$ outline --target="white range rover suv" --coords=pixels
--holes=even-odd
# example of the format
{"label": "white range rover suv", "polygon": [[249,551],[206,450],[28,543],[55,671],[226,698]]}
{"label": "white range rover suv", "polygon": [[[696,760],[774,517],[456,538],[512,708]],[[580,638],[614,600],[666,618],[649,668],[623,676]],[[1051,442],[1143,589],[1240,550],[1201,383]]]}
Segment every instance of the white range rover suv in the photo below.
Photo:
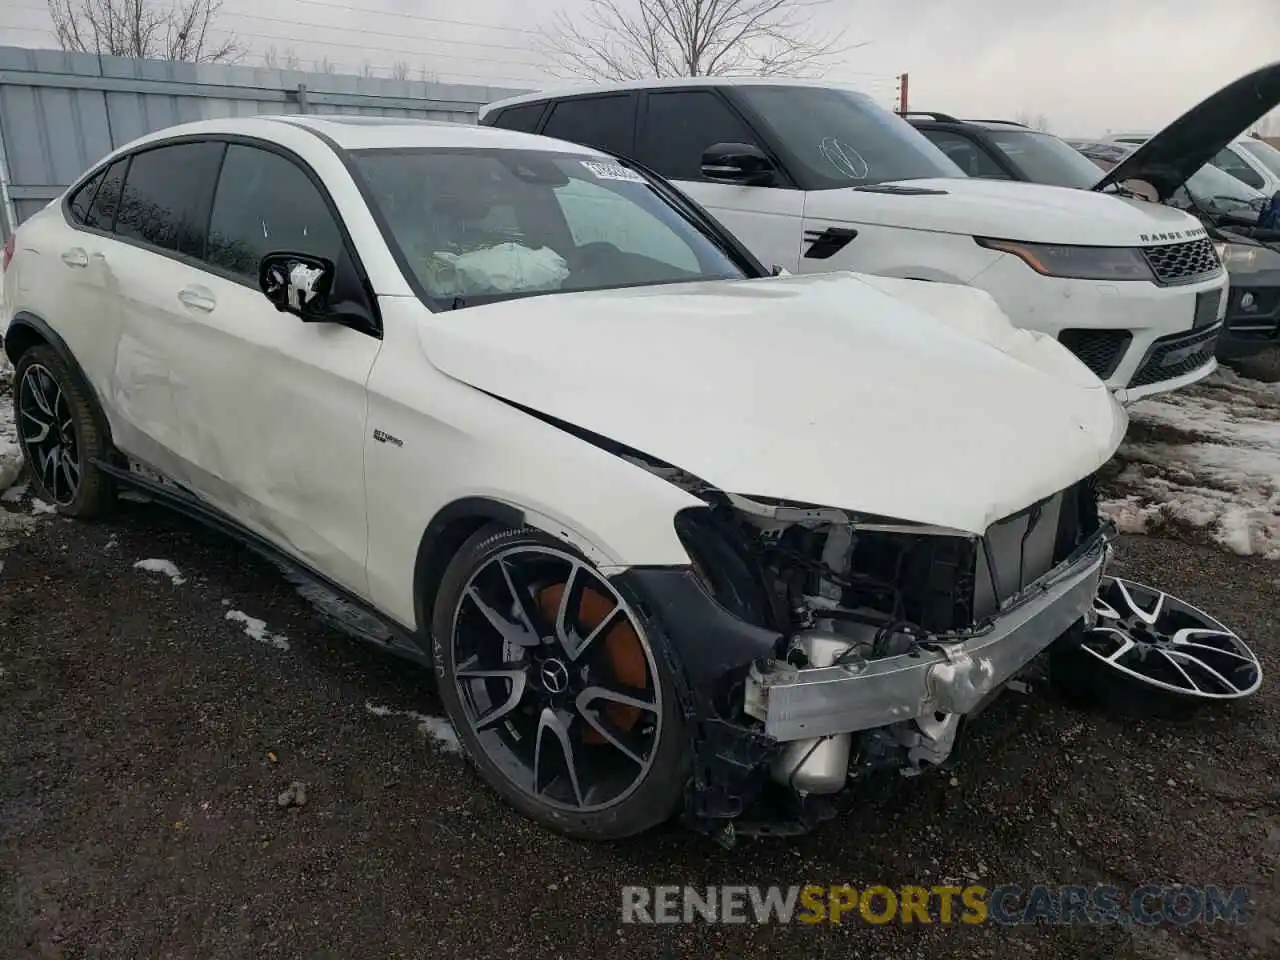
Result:
{"label": "white range rover suv", "polygon": [[1016,325],[1050,334],[1063,342],[1126,402],[1195,382],[1215,370],[1214,350],[1226,303],[1226,275],[1202,224],[1184,212],[1134,200],[1040,185],[972,179],[905,121],[856,91],[830,83],[771,79],[679,78],[534,93],[495,102],[482,110],[479,123],[570,140],[630,158],[671,180],[733,232],[764,263],[803,273],[847,270],[883,276],[965,284],[988,291]]}

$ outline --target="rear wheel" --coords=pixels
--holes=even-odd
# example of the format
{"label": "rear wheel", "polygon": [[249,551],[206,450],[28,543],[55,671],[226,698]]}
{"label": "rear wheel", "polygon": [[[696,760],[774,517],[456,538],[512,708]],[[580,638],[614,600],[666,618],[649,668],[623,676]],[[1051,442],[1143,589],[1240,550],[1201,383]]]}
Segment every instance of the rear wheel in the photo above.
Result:
{"label": "rear wheel", "polygon": [[685,736],[671,677],[649,642],[643,623],[613,586],[589,562],[563,544],[535,531],[488,527],[466,543],[449,566],[435,606],[433,634],[441,697],[468,755],[485,781],[523,814],[571,836],[603,840],[632,836],[669,819],[679,804],[688,770]]}
{"label": "rear wheel", "polygon": [[109,480],[93,463],[107,456],[107,441],[95,418],[89,395],[78,378],[52,347],[40,343],[20,355],[15,372],[14,404],[18,438],[37,495],[66,515],[90,519],[107,514],[113,505],[113,494]]}

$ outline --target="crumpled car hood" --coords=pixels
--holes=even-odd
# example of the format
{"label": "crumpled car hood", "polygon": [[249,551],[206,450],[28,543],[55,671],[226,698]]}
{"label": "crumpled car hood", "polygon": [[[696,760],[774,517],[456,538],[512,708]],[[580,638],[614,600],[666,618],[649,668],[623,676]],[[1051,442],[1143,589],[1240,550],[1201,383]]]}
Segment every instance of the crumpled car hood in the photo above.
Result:
{"label": "crumpled car hood", "polygon": [[483,391],[613,440],[688,471],[727,492],[843,508],[974,533],[1090,474],[1112,456],[1128,420],[1103,384],[1060,345],[1042,335],[1014,328],[986,293],[959,286],[834,273],[543,296],[472,307],[425,317],[418,328],[425,355],[442,372]]}

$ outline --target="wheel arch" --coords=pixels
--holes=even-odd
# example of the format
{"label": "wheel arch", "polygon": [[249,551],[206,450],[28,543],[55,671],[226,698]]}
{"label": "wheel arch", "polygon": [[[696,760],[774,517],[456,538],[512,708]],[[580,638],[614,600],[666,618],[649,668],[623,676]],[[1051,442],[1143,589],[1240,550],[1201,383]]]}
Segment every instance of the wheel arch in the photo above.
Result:
{"label": "wheel arch", "polygon": [[52,348],[75,377],[79,380],[89,399],[96,424],[106,441],[108,449],[114,450],[109,420],[95,388],[84,372],[65,340],[42,318],[27,311],[18,311],[14,315],[3,338],[3,350],[15,368],[22,354],[33,347],[43,345]]}
{"label": "wheel arch", "polygon": [[416,556],[414,574],[414,608],[417,630],[422,637],[429,637],[436,598],[447,567],[464,543],[481,528],[494,522],[517,528],[526,524],[526,514],[511,504],[486,497],[465,497],[451,502],[440,509],[431,520],[423,533]]}

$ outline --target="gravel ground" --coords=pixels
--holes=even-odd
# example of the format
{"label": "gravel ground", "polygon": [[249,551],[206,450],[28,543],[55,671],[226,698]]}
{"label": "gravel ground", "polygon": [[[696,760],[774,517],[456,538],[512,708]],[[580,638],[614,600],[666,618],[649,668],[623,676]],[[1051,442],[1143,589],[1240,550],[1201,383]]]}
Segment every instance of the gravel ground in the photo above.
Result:
{"label": "gravel ground", "polygon": [[[0,559],[0,957],[231,957],[777,957],[1269,957],[1280,954],[1280,908],[1275,870],[1280,853],[1280,797],[1276,761],[1280,694],[1271,680],[1253,700],[1174,723],[1133,722],[1068,707],[1047,695],[1003,698],[979,719],[970,749],[954,773],[908,781],[890,777],[866,787],[844,817],[799,840],[745,841],[728,851],[675,827],[621,846],[584,845],[552,835],[511,813],[481,785],[461,760],[406,716],[369,707],[440,714],[427,673],[364,647],[327,628],[276,571],[236,545],[152,505],[123,502],[120,517],[94,525],[47,517],[15,525],[31,504],[0,504],[15,544]],[[937,884],[951,878],[998,883],[1113,884],[1129,891],[1147,882],[1250,886],[1257,908],[1249,925],[1180,928],[936,926],[620,925],[620,886],[630,884]],[[1275,611],[1280,585],[1275,564],[1169,540],[1129,537],[1119,547],[1120,570],[1184,595],[1229,620],[1259,648],[1270,678],[1280,674]],[[276,799],[295,780],[306,784],[306,806],[281,808]],[[143,559],[171,559],[184,581],[133,567]],[[265,621],[267,635],[256,640],[231,610]]]}

